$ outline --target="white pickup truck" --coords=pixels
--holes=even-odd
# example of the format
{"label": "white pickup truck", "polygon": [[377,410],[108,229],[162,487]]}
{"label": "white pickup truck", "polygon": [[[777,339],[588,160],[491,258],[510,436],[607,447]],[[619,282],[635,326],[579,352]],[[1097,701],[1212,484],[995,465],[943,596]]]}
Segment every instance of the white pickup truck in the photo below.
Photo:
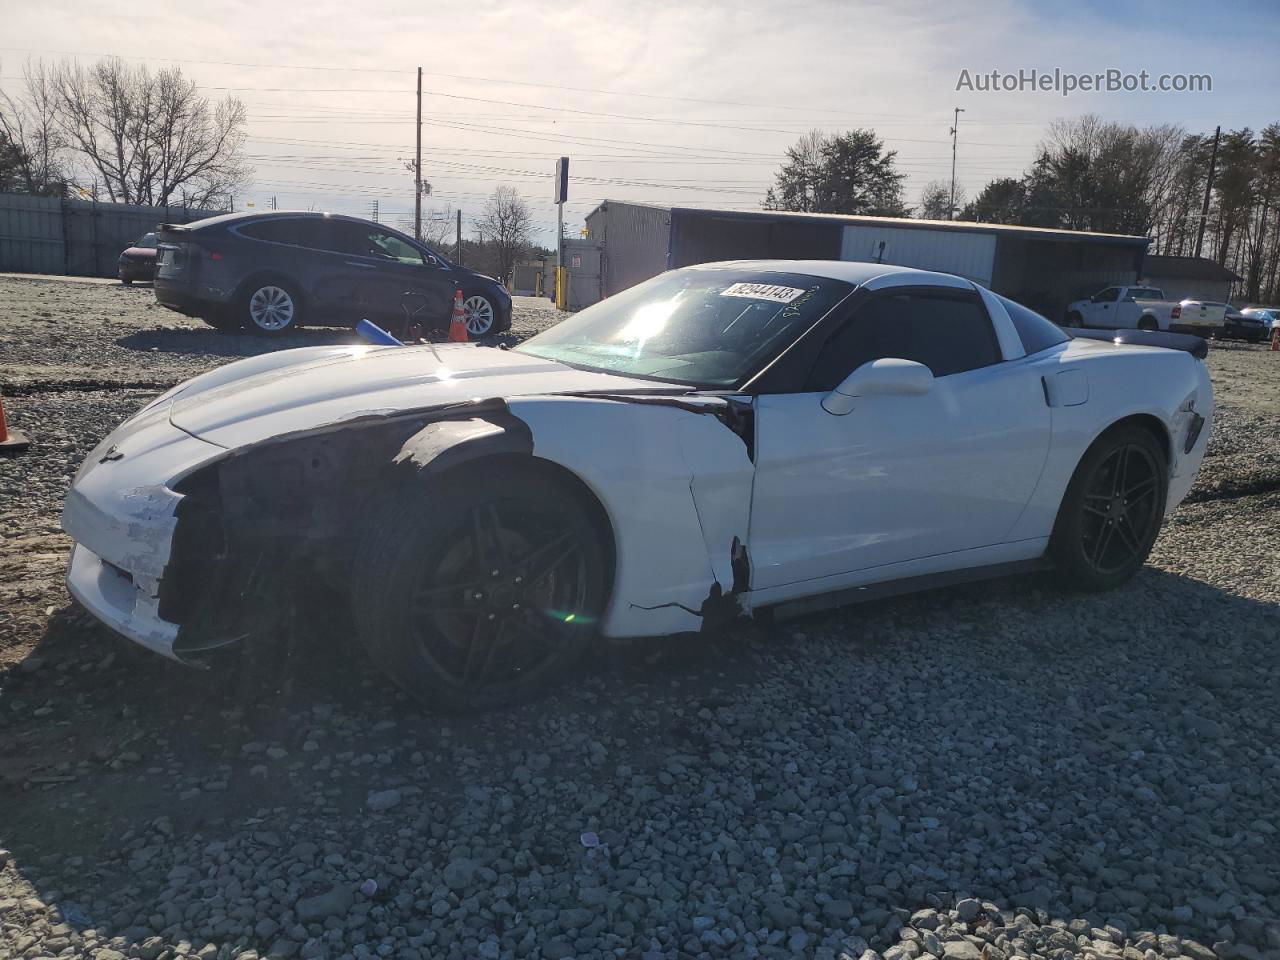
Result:
{"label": "white pickup truck", "polygon": [[1113,329],[1132,328],[1154,331],[1158,330],[1195,334],[1207,337],[1221,329],[1225,322],[1225,306],[1196,300],[1171,301],[1164,299],[1163,290],[1148,286],[1109,286],[1087,299],[1073,302],[1067,307],[1067,326]]}

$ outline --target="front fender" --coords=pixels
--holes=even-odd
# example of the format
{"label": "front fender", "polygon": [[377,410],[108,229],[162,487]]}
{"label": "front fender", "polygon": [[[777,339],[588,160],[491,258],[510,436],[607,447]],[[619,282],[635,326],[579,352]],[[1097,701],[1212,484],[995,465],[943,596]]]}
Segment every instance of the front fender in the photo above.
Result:
{"label": "front fender", "polygon": [[405,442],[392,462],[401,471],[411,470],[416,478],[424,480],[465,463],[484,457],[505,454],[532,455],[533,439],[528,425],[509,411],[504,403],[470,416],[439,420],[429,423]]}

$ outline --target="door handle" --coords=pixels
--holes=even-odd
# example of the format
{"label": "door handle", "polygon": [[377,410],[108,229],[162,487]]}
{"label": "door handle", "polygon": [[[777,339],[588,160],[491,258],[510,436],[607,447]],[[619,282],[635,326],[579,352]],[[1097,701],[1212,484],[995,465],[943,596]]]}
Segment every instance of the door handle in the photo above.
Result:
{"label": "door handle", "polygon": [[375,265],[361,262],[345,261],[346,265],[364,268],[369,269],[376,269]]}

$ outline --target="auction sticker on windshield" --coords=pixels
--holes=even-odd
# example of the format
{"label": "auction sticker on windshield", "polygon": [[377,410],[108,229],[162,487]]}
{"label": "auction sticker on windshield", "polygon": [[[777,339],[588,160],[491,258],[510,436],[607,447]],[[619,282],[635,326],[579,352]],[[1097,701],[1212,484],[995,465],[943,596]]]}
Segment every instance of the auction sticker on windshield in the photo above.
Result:
{"label": "auction sticker on windshield", "polygon": [[789,303],[804,293],[804,289],[785,286],[746,282],[738,282],[731,285],[721,292],[719,296],[730,297],[738,297],[772,301],[779,303]]}

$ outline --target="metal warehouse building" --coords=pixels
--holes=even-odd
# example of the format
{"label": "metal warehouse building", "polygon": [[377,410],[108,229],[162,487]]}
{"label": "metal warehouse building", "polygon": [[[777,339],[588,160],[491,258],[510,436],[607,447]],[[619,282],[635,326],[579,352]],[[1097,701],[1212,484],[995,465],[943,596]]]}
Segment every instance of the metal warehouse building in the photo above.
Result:
{"label": "metal warehouse building", "polygon": [[878,262],[947,272],[971,279],[1057,319],[1067,303],[1110,284],[1135,282],[1141,275],[1149,238],[1143,237],[978,223],[763,211],[730,211],[657,206],[605,200],[586,217],[588,237],[600,249],[599,296],[606,297],[670,268],[729,259],[807,258]]}

